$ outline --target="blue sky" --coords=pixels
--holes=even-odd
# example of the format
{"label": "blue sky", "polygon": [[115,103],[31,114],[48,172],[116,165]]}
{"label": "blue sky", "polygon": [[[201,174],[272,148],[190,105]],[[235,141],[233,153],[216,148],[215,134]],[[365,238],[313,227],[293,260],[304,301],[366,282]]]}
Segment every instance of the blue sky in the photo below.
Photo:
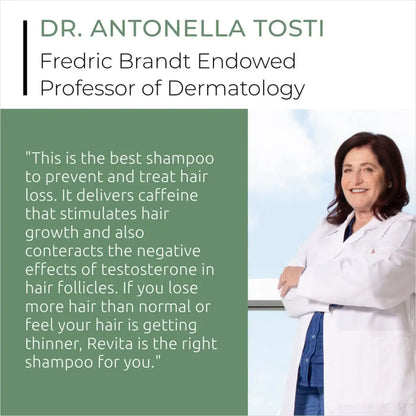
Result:
{"label": "blue sky", "polygon": [[[333,158],[340,144],[357,132],[362,131],[385,134],[393,139],[401,150],[405,165],[411,202],[404,210],[411,213],[415,213],[415,126],[414,112],[410,111],[351,110],[347,111],[327,110],[297,111],[249,110],[249,235],[248,260],[249,278],[278,278],[282,270],[301,244],[326,213],[326,208],[333,196]],[[296,321],[287,317],[284,311],[249,311],[249,415],[277,415],[281,404],[287,368],[296,325]]]}

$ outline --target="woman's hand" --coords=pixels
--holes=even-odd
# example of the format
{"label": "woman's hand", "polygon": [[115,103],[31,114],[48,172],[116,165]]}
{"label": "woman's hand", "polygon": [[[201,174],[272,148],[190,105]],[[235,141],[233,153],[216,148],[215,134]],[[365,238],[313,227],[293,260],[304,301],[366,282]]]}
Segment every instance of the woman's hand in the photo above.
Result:
{"label": "woman's hand", "polygon": [[300,276],[304,270],[304,267],[294,266],[287,266],[283,271],[280,277],[278,287],[281,291],[280,293],[281,297],[285,296],[291,288],[297,287],[299,282]]}

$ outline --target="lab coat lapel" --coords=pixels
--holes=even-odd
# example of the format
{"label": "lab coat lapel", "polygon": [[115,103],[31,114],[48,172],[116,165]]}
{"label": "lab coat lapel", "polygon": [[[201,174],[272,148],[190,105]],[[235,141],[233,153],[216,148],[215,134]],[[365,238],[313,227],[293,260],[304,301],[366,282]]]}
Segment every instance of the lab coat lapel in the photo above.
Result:
{"label": "lab coat lapel", "polygon": [[348,216],[344,223],[328,232],[327,256],[326,257],[329,261],[335,257],[343,250],[344,244],[344,236],[345,230],[347,226],[353,217],[355,212],[351,212]]}
{"label": "lab coat lapel", "polygon": [[360,239],[365,236],[366,233],[371,230],[377,228],[381,221],[379,220],[375,217],[373,217],[369,222],[357,231],[354,233],[344,242],[344,246],[349,245]]}
{"label": "lab coat lapel", "polygon": [[342,224],[334,230],[327,234],[332,241],[331,246],[333,243],[334,250],[330,249],[328,259],[332,259],[339,255],[344,249],[346,247],[352,244],[362,238],[368,231],[377,227],[380,222],[377,218],[373,217],[371,221],[354,233],[344,242],[344,237],[345,231],[348,225],[354,216],[355,214],[353,210],[348,216],[344,223]]}

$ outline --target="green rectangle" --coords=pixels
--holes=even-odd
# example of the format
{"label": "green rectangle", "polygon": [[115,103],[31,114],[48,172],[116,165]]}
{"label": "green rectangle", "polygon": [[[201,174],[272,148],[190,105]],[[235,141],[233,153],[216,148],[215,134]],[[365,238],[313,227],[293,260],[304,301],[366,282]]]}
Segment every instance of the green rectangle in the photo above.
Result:
{"label": "green rectangle", "polygon": [[[47,415],[242,414],[247,413],[247,112],[243,110],[1,110],[1,246],[1,415]],[[196,285],[198,294],[168,294],[169,282],[173,285]],[[115,247],[129,247],[134,254],[130,257],[110,257],[107,246]],[[176,350],[155,350],[152,343],[161,336],[167,342],[177,341]],[[45,350],[46,339],[51,347],[69,339],[67,350]],[[94,311],[69,311],[69,297],[73,308],[96,303]],[[137,283],[143,290],[164,292],[137,296]],[[131,213],[125,219],[110,219],[109,215],[116,217],[121,210]],[[178,276],[181,265],[188,274],[194,265],[195,275]],[[52,303],[63,303],[63,311],[50,311]],[[138,257],[138,247],[155,248]],[[133,350],[120,349],[128,340],[132,340]],[[32,301],[32,308],[46,308],[46,312],[26,311]],[[58,323],[68,322],[66,329],[58,335]],[[131,281],[136,293],[123,293]],[[131,368],[124,372],[123,359],[130,360]],[[124,226],[131,230],[130,238],[123,237]],[[197,192],[196,200],[186,201],[191,192]],[[70,321],[78,321],[78,329],[71,330]],[[149,310],[137,312],[141,301]],[[73,201],[63,201],[64,189]],[[99,165],[97,155],[103,155],[106,161]],[[87,237],[92,228],[97,233],[93,239]],[[107,293],[96,293],[101,283]],[[65,368],[40,368],[46,364]],[[75,156],[77,163],[72,165],[70,154]],[[50,293],[40,287],[50,284]],[[145,350],[144,339],[152,346]],[[109,164],[112,151],[115,164]]]}

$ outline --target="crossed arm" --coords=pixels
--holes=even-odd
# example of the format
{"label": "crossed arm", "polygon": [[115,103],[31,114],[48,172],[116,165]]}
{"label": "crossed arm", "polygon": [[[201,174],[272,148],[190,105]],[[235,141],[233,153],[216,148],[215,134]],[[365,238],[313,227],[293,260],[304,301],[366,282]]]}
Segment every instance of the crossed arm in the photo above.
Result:
{"label": "crossed arm", "polygon": [[294,264],[302,264],[306,267],[298,265],[285,267],[280,277],[278,287],[281,291],[282,299],[289,316],[298,316],[310,312],[329,310],[329,305],[334,304],[368,308],[387,309],[395,306],[402,302],[415,292],[415,245],[414,226],[400,225],[405,228],[400,246],[392,247],[387,245],[371,255],[349,258],[339,256],[319,264],[307,264],[308,250],[302,247]]}

